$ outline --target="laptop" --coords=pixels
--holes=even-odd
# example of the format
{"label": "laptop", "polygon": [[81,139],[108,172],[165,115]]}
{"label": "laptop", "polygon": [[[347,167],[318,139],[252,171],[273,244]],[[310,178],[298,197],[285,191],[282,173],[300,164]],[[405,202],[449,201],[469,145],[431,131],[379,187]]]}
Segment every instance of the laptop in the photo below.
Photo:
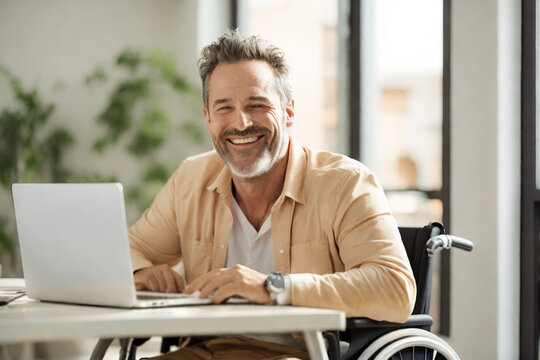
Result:
{"label": "laptop", "polygon": [[140,308],[174,306],[208,304],[213,303],[211,298],[200,298],[196,295],[136,292],[133,280],[124,202],[123,189],[121,183],[97,183],[93,184],[13,184],[12,188],[21,255],[27,295],[32,298],[45,301],[131,308]]}

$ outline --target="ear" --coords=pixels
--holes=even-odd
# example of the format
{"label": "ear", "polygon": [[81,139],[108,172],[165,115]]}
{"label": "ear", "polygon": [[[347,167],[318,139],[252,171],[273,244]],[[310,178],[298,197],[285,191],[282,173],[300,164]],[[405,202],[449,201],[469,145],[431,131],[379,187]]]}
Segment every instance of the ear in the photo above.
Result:
{"label": "ear", "polygon": [[293,125],[294,121],[294,101],[292,98],[289,103],[285,109],[286,119],[287,117],[286,125],[287,127],[291,127]]}

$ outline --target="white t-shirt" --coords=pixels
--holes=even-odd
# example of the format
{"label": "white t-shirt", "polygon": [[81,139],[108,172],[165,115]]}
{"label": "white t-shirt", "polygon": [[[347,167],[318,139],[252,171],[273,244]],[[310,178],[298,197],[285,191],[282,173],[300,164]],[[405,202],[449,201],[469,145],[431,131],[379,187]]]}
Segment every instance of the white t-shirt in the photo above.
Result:
{"label": "white t-shirt", "polygon": [[[271,232],[271,215],[266,219],[258,232],[249,221],[232,195],[233,225],[230,234],[227,255],[226,266],[230,267],[236,264],[240,264],[265,274],[269,274],[275,270],[273,251],[273,242]],[[277,343],[304,350],[306,349],[289,334],[244,334],[244,336],[264,341]]]}
{"label": "white t-shirt", "polygon": [[271,232],[271,216],[268,216],[258,232],[249,221],[242,211],[234,197],[232,197],[233,216],[234,220],[230,235],[227,254],[226,266],[230,267],[236,264],[241,264],[265,274],[269,274],[275,270],[273,251],[273,244]]}

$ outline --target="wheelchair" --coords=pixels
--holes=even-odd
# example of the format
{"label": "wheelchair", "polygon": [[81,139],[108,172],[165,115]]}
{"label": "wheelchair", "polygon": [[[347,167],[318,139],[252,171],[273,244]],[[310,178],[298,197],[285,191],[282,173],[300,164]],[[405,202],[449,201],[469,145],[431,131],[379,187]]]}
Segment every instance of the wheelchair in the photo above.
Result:
{"label": "wheelchair", "polygon": [[[473,250],[473,242],[456,236],[445,234],[444,226],[439,222],[433,222],[421,228],[400,227],[399,230],[416,280],[417,292],[415,304],[412,314],[405,323],[395,323],[383,321],[376,321],[366,318],[348,318],[346,331],[327,331],[322,334],[327,344],[329,359],[334,360],[385,360],[389,359],[410,360],[426,359],[437,360],[455,360],[460,358],[456,352],[442,339],[430,332],[433,320],[429,314],[431,290],[431,283],[434,255],[439,251],[455,247],[469,252]],[[120,359],[132,360],[136,358],[137,348],[149,339],[120,339],[121,348],[120,353]],[[179,345],[179,337],[166,337],[162,340],[160,352],[165,353],[170,351],[171,346]],[[106,343],[98,342],[92,355],[92,359],[102,358],[110,343],[111,339]],[[348,351],[344,354],[340,354],[340,340],[349,343]]]}
{"label": "wheelchair", "polygon": [[[417,292],[415,304],[412,314],[405,323],[394,323],[382,321],[376,321],[366,318],[347,318],[347,330],[343,332],[328,332],[322,333],[328,344],[329,358],[333,360],[349,360],[353,359],[366,360],[385,360],[389,359],[412,360],[424,359],[449,360],[459,359],[457,353],[442,339],[430,332],[433,320],[429,314],[431,291],[431,283],[434,257],[437,252],[445,249],[458,248],[469,252],[473,250],[473,242],[453,235],[446,235],[444,227],[441,222],[433,222],[421,228],[414,228],[400,227],[399,230],[416,280]],[[339,340],[349,342],[348,352],[340,355]]]}

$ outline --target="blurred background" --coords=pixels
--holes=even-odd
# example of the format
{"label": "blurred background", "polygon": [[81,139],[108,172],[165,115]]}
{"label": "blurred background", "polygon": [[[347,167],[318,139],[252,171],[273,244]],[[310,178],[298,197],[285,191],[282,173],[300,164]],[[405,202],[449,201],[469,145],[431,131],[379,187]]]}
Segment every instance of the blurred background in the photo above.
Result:
{"label": "blurred background", "polygon": [[[307,146],[342,153],[359,159],[375,172],[386,191],[393,212],[400,226],[422,226],[431,221],[443,221],[455,234],[470,238],[480,245],[473,255],[437,258],[433,283],[432,311],[436,331],[444,335],[470,358],[514,358],[519,346],[519,220],[520,176],[519,89],[520,3],[509,0],[363,0],[117,0],[113,1],[29,0],[0,0],[0,261],[3,277],[22,277],[10,189],[13,182],[76,182],[121,181],[124,185],[129,224],[134,223],[175,168],[187,157],[211,149],[201,110],[200,82],[196,63],[201,49],[231,26],[246,34],[259,35],[284,49],[290,65],[296,117],[292,136]],[[480,352],[469,338],[480,329],[487,331]],[[473,326],[466,320],[484,306],[488,314]]]}

